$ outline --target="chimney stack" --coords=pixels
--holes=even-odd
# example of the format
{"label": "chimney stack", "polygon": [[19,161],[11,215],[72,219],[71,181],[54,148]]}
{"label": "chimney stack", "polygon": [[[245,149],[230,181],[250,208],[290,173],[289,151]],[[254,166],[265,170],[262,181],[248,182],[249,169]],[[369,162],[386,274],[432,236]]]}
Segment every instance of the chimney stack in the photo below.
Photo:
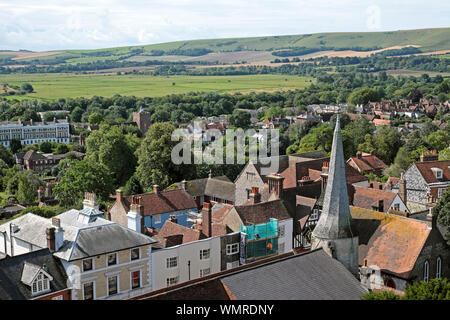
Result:
{"label": "chimney stack", "polygon": [[212,171],[210,168],[209,175],[209,179],[213,178],[212,177]]}
{"label": "chimney stack", "polygon": [[427,223],[427,228],[430,229],[435,229],[436,227],[436,215],[433,214],[433,209],[431,206],[429,209],[429,212],[426,217]]}
{"label": "chimney stack", "polygon": [[55,227],[51,226],[49,226],[48,228],[47,226],[46,233],[47,245],[48,249],[52,252],[55,251]]}
{"label": "chimney stack", "polygon": [[202,212],[202,230],[204,234],[208,237],[212,237],[212,216],[211,203],[207,202],[204,202]]}
{"label": "chimney stack", "polygon": [[362,158],[362,152],[360,151],[359,150],[356,154],[357,158],[360,159]]}
{"label": "chimney stack", "polygon": [[117,189],[116,192],[116,202],[118,203],[122,203],[123,201],[123,191],[121,189]]}
{"label": "chimney stack", "polygon": [[143,233],[145,229],[144,227],[143,210],[143,206],[139,204],[134,203],[130,205],[130,210],[127,214],[128,224],[128,228],[135,231],[139,233]]}
{"label": "chimney stack", "polygon": [[159,193],[159,186],[157,185],[153,185],[153,191],[157,196]]}
{"label": "chimney stack", "polygon": [[269,187],[269,194],[275,193],[277,197],[277,199],[281,199],[282,198],[283,190],[283,185],[284,177],[279,174],[272,174],[267,176],[268,183]]}
{"label": "chimney stack", "polygon": [[407,202],[407,194],[406,181],[404,178],[403,173],[402,172],[401,175],[399,182],[399,195],[402,200],[405,204],[406,206]]}
{"label": "chimney stack", "polygon": [[43,201],[44,199],[45,192],[43,187],[41,186],[39,186],[37,194],[38,194],[38,201],[39,203]]}
{"label": "chimney stack", "polygon": [[252,190],[250,196],[250,200],[252,204],[256,204],[261,202],[261,194],[259,192],[259,188],[257,187],[252,187]]}
{"label": "chimney stack", "polygon": [[56,217],[52,217],[51,222],[52,220],[52,225],[54,228],[55,246],[54,250],[58,251],[60,247],[61,248],[64,242],[63,229],[61,228],[61,224],[60,219]]}
{"label": "chimney stack", "polygon": [[181,188],[186,191],[186,189],[187,181],[185,180],[184,179],[181,183]]}

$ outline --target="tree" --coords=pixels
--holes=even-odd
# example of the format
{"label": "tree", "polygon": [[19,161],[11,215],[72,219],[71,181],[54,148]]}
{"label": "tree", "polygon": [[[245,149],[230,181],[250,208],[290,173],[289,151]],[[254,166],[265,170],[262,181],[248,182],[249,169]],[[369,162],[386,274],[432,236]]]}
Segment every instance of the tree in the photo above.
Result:
{"label": "tree", "polygon": [[[349,115],[345,113],[340,115],[340,125],[341,129],[344,129],[350,122],[351,124],[351,119]],[[332,128],[335,128],[337,116],[337,114],[334,114],[330,119],[330,124]]]}
{"label": "tree", "polygon": [[11,141],[10,139],[10,148],[12,153],[14,154],[18,152],[22,149],[21,141],[16,139],[12,139]]}
{"label": "tree", "polygon": [[366,135],[365,142],[358,147],[361,151],[369,152],[373,150],[375,151],[375,155],[385,162],[387,164],[391,164],[393,161],[398,149],[402,146],[401,136],[395,128],[383,127],[376,133],[372,136]]}
{"label": "tree", "polygon": [[443,226],[447,227],[447,229],[446,238],[449,239],[449,245],[450,243],[450,188],[447,188],[443,193],[441,198],[438,202],[434,208],[434,214],[437,215],[438,220]]}
{"label": "tree", "polygon": [[450,300],[450,282],[445,278],[434,278],[428,282],[424,281],[417,282],[407,287],[403,299],[408,300]]}
{"label": "tree", "polygon": [[139,194],[143,193],[143,190],[139,182],[139,179],[135,176],[133,174],[127,182],[125,186],[123,191],[125,196],[133,195],[135,194]]}
{"label": "tree", "polygon": [[51,153],[52,151],[52,146],[51,142],[47,141],[42,142],[39,146],[39,150],[43,153]]}
{"label": "tree", "polygon": [[431,133],[424,139],[427,144],[431,147],[431,149],[439,151],[449,147],[450,143],[450,134],[443,130],[438,130],[436,131]]}
{"label": "tree", "polygon": [[362,88],[364,89],[359,89],[354,91],[349,95],[348,100],[352,105],[357,105],[361,104],[365,105],[369,102],[379,101],[378,93],[375,89],[369,88]]}
{"label": "tree", "polygon": [[250,127],[251,123],[251,115],[249,112],[235,109],[229,119],[231,125],[232,125],[237,128],[239,128],[246,129]]}
{"label": "tree", "polygon": [[101,114],[97,113],[93,113],[89,116],[88,120],[89,124],[93,125],[97,125],[100,124],[103,120],[103,116]]}
{"label": "tree", "polygon": [[176,165],[172,162],[171,155],[172,149],[179,142],[171,140],[171,136],[176,127],[169,123],[155,123],[150,128],[136,153],[138,160],[138,165],[136,169],[136,174],[144,191],[150,191],[153,185],[159,185],[162,190],[174,182],[184,179],[188,180],[192,174],[193,166],[189,165]]}
{"label": "tree", "polygon": [[29,204],[35,202],[37,195],[37,189],[44,184],[39,178],[39,177],[30,171],[19,171],[16,176],[18,182],[17,191],[15,194],[19,203],[25,204]]}
{"label": "tree", "polygon": [[57,186],[53,190],[56,197],[64,207],[68,207],[80,204],[84,197],[84,192],[94,192],[102,201],[107,201],[109,196],[114,190],[113,181],[110,173],[106,167],[103,164],[85,159],[83,160],[72,160],[68,169],[60,171],[61,177]]}
{"label": "tree", "polygon": [[34,89],[32,85],[28,83],[25,83],[21,85],[22,92],[23,91],[28,93],[32,93],[34,90]]}
{"label": "tree", "polygon": [[59,143],[56,147],[54,151],[55,154],[64,154],[70,151],[69,150],[69,149],[67,145],[62,143]]}
{"label": "tree", "polygon": [[381,291],[377,292],[375,291],[371,291],[363,296],[361,299],[364,300],[400,300],[400,296],[396,295],[394,292],[390,291]]}
{"label": "tree", "polygon": [[71,113],[71,121],[74,122],[81,122],[82,116],[84,112],[84,110],[77,106],[77,107],[74,108]]}
{"label": "tree", "polygon": [[91,134],[86,140],[87,149],[86,152],[86,157],[93,161],[98,162],[106,166],[113,178],[115,187],[118,187],[126,183],[126,182],[133,174],[137,165],[137,159],[135,155],[135,152],[139,144],[139,139],[132,135],[125,135],[120,128],[107,125],[101,125],[100,129],[93,132]]}
{"label": "tree", "polygon": [[0,159],[8,166],[13,166],[15,162],[12,154],[11,151],[6,148],[2,145],[0,145]]}

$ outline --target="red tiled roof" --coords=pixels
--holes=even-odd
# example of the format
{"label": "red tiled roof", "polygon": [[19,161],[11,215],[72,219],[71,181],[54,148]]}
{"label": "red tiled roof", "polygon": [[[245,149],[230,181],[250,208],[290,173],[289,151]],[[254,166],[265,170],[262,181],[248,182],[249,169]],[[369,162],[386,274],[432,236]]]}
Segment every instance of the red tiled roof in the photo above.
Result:
{"label": "red tiled roof", "polygon": [[125,207],[129,207],[132,203],[140,198],[142,199],[142,204],[144,208],[144,216],[146,216],[164,213],[197,208],[197,205],[193,198],[185,191],[181,189],[176,189],[178,190],[165,191],[157,193],[159,194],[151,193],[134,195],[126,197],[125,196],[123,200]]}
{"label": "red tiled roof", "polygon": [[350,206],[351,213],[355,227],[359,235],[359,264],[364,265],[366,259],[368,266],[375,265],[379,267],[382,271],[386,271],[404,279],[408,279],[411,272],[424,245],[430,234],[431,230],[427,228],[427,222],[404,217]]}
{"label": "red tiled roof", "polygon": [[[167,220],[159,232],[155,237],[161,244],[169,246],[188,243],[199,240],[203,238],[203,234],[198,230],[193,229],[180,225],[169,220]],[[166,239],[166,242],[163,242],[163,239]]]}
{"label": "red tiled roof", "polygon": [[353,205],[361,208],[372,209],[372,207],[378,207],[378,201],[383,199],[383,207],[384,205],[383,211],[386,212],[390,209],[389,208],[397,194],[396,192],[392,192],[371,188],[356,186],[354,186]]}
{"label": "red tiled roof", "polygon": [[364,154],[360,157],[362,158],[355,157],[351,157],[351,158],[356,165],[363,171],[369,171],[379,169],[383,169],[387,167],[387,165],[381,160],[376,156],[371,154]]}
{"label": "red tiled roof", "polygon": [[[450,181],[450,170],[449,168],[450,164],[450,160],[440,160],[438,161],[433,161],[415,162],[415,164],[424,179],[428,183],[433,183],[445,181]],[[435,173],[430,168],[438,168],[442,170],[443,179],[437,179]]]}
{"label": "red tiled roof", "polygon": [[391,121],[390,120],[378,119],[373,119],[372,122],[376,125],[385,125],[389,126],[391,125]]}
{"label": "red tiled roof", "polygon": [[[220,223],[222,222],[224,218],[233,207],[233,205],[227,204],[219,204],[221,206],[220,209],[214,210],[212,210],[212,222],[215,223]],[[217,204],[214,206],[218,206],[218,204]]]}

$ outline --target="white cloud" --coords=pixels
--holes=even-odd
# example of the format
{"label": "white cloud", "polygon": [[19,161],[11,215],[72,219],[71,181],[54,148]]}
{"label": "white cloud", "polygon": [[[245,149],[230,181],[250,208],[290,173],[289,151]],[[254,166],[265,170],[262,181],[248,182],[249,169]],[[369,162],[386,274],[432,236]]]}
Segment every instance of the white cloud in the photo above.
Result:
{"label": "white cloud", "polygon": [[447,18],[450,13],[450,3],[437,0],[430,0],[426,2],[415,0],[380,1],[324,0],[309,1],[305,0],[155,0],[148,1],[142,0],[96,0],[95,2],[86,0],[42,0],[38,2],[30,0],[17,1],[3,0],[0,4],[0,49],[26,49],[37,50],[80,49],[146,44],[182,40],[221,37],[236,37],[342,31],[370,31],[366,10],[371,6],[378,6],[381,10],[380,24],[376,30],[389,30],[448,26]]}

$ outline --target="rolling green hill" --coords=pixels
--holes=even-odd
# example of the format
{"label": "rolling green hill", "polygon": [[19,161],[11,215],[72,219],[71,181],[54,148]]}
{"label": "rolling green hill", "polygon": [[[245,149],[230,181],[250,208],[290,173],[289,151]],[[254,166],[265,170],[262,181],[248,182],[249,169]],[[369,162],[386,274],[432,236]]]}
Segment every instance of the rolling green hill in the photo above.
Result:
{"label": "rolling green hill", "polygon": [[423,53],[442,50],[450,50],[450,28],[435,28],[433,29],[423,29],[385,32],[347,32],[276,36],[243,38],[209,39],[171,42],[158,44],[99,49],[95,50],[67,50],[54,55],[35,57],[27,57],[19,61],[39,60],[36,62],[44,64],[67,63],[79,63],[109,60],[125,60],[137,56],[147,56],[154,60],[168,55],[187,56],[202,56],[210,52],[251,51],[272,51],[291,48],[313,48],[323,50],[344,50],[367,51],[395,46],[418,45]]}

